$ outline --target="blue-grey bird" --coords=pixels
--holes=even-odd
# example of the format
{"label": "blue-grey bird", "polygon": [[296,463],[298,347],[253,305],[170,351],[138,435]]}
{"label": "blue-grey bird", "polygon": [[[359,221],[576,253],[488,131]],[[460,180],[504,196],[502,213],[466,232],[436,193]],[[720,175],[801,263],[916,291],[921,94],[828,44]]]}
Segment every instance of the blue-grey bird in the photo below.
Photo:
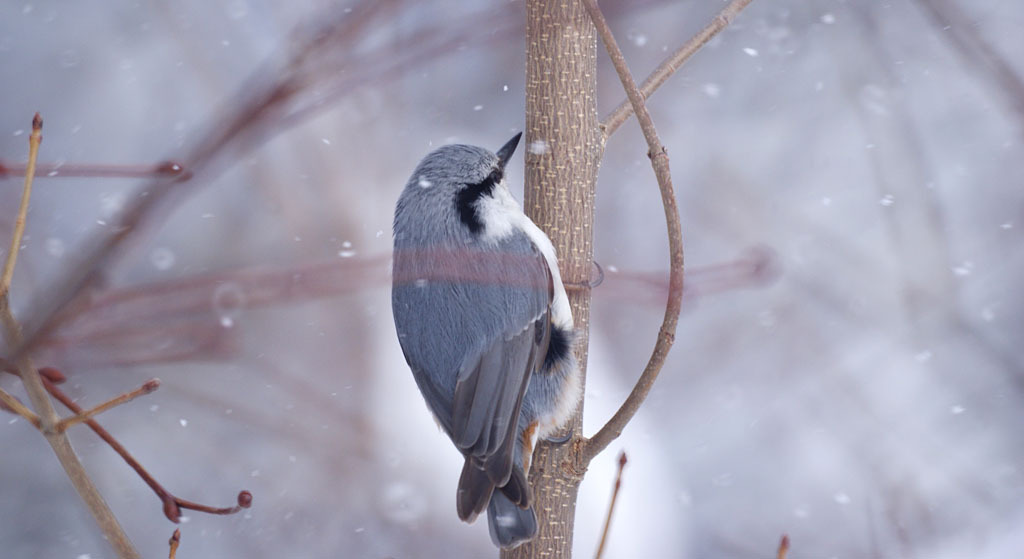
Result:
{"label": "blue-grey bird", "polygon": [[455,497],[459,518],[470,523],[487,507],[490,536],[497,546],[509,549],[533,538],[538,530],[527,477],[537,438],[548,438],[565,425],[577,407],[582,392],[579,369],[573,354],[574,332],[573,319],[552,242],[527,216],[505,185],[504,168],[518,145],[520,132],[495,153],[470,145],[445,145],[422,159],[402,191],[395,209],[392,304],[398,339],[416,382],[436,420],[465,458]]}

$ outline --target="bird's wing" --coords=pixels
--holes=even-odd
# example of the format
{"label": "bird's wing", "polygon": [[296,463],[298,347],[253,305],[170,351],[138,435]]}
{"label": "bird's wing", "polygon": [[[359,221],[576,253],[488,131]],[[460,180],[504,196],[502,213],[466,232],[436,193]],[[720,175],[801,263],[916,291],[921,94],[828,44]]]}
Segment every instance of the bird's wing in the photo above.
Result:
{"label": "bird's wing", "polygon": [[546,262],[527,238],[524,250],[514,252],[510,262],[498,265],[507,268],[503,287],[509,296],[496,299],[506,319],[500,332],[484,344],[467,352],[459,369],[452,406],[452,438],[459,449],[487,465],[489,476],[499,486],[506,482],[510,471],[514,440],[523,397],[533,371],[543,358],[542,344],[546,345],[549,335],[549,309],[551,278]]}
{"label": "bird's wing", "polygon": [[[525,234],[517,232],[491,246],[448,249],[397,246],[394,258],[394,286],[392,295],[399,341],[425,399],[441,425],[474,468],[485,472],[487,482],[500,487],[508,481],[511,472],[522,399],[534,368],[543,360],[549,335],[549,306],[552,295],[552,278],[545,259]],[[473,496],[486,506],[485,488],[481,487]]]}

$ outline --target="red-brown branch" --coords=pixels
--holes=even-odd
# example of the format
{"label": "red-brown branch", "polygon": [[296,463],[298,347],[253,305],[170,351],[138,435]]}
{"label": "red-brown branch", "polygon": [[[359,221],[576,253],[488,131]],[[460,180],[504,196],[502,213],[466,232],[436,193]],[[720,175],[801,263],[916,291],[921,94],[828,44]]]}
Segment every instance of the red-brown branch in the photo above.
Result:
{"label": "red-brown branch", "polygon": [[609,444],[618,437],[646,398],[663,366],[673,342],[681,308],[683,289],[683,251],[680,219],[672,183],[667,153],[658,136],[651,117],[646,107],[644,97],[634,82],[624,57],[616,42],[613,34],[595,0],[582,0],[584,5],[606,48],[629,98],[648,145],[648,153],[661,191],[668,232],[670,259],[669,293],[664,317],[651,358],[630,394],[614,415],[592,438],[585,442],[581,450],[582,464],[587,464]]}
{"label": "red-brown branch", "polygon": [[[237,505],[228,507],[214,507],[179,498],[168,491],[128,452],[126,448],[94,419],[86,419],[85,423],[116,452],[125,460],[128,464],[156,494],[162,503],[165,516],[173,522],[179,522],[180,516],[180,509],[188,509],[211,514],[223,515],[236,513],[242,509],[251,506],[252,496],[250,492],[243,490],[237,495]],[[85,411],[51,381],[48,374],[43,374],[43,382],[48,392],[70,410],[78,415],[82,415]],[[41,369],[41,373],[47,369]]]}

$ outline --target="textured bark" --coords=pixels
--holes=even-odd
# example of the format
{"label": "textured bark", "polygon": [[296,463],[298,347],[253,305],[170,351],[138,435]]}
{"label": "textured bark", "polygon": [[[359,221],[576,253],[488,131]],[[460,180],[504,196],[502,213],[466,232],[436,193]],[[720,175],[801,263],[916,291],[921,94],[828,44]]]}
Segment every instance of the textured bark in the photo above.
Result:
{"label": "textured bark", "polygon": [[[603,145],[596,104],[596,72],[597,38],[595,30],[582,5],[574,0],[527,0],[526,5],[527,39],[525,185],[524,204],[526,213],[549,235],[556,249],[579,336],[577,354],[582,369],[586,371],[590,307],[590,289],[585,287],[591,278],[593,249],[594,191]],[[576,499],[585,466],[580,460],[579,443],[582,409],[582,404],[571,424],[573,439],[571,443],[559,445],[540,443],[530,474],[540,532],[535,540],[514,550],[500,553],[503,559],[566,558],[571,556]]]}

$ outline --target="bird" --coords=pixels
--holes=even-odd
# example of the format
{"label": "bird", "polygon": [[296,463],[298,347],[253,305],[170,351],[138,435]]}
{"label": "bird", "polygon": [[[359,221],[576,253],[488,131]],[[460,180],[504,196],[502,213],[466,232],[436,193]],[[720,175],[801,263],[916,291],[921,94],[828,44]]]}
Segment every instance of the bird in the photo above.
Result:
{"label": "bird", "polygon": [[495,152],[465,143],[444,145],[425,156],[415,168],[397,200],[393,224],[392,307],[399,343],[416,383],[440,428],[447,434],[465,459],[456,490],[456,509],[460,520],[471,523],[486,509],[490,536],[496,546],[509,549],[533,539],[537,533],[537,520],[527,476],[538,439],[565,443],[571,435],[554,438],[572,417],[582,397],[582,382],[574,348],[577,339],[571,308],[560,273],[556,252],[551,240],[526,214],[505,183],[505,169],[522,136],[521,131]]}

